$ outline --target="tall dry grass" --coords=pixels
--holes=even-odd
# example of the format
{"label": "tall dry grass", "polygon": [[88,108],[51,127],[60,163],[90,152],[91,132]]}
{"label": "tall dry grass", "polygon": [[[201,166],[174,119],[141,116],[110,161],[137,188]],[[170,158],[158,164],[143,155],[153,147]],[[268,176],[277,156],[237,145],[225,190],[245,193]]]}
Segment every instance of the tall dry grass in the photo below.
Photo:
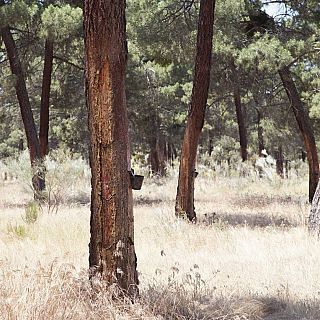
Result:
{"label": "tall dry grass", "polygon": [[[271,181],[260,180],[253,176],[244,178],[207,176],[201,172],[196,182],[196,210],[198,214],[198,224],[192,224],[176,219],[173,212],[176,187],[176,177],[147,180],[141,191],[135,192],[135,242],[140,282],[140,297],[134,302],[111,299],[114,289],[105,289],[106,285],[97,281],[93,289],[88,280],[89,204],[89,194],[87,170],[73,170],[66,181],[59,179],[58,187],[53,180],[48,182],[59,191],[59,202],[56,206],[57,210],[49,210],[48,204],[40,208],[36,221],[26,219],[26,206],[32,199],[32,193],[17,181],[0,183],[0,319],[238,319],[320,319],[319,301],[320,287],[320,243],[308,235],[305,223],[309,209],[307,202],[307,180],[299,178],[282,181],[278,179]],[[70,170],[70,164],[60,170]],[[58,173],[60,168],[53,166]]]}

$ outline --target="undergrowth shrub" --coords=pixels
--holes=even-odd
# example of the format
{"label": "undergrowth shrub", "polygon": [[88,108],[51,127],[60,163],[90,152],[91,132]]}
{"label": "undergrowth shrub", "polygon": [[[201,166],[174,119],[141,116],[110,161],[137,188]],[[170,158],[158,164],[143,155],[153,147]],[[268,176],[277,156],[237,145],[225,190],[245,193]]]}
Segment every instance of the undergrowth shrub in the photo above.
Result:
{"label": "undergrowth shrub", "polygon": [[40,209],[38,202],[34,201],[30,201],[26,206],[25,208],[25,212],[24,216],[22,216],[23,221],[28,224],[33,224],[38,220]]}
{"label": "undergrowth shrub", "polygon": [[[87,161],[79,157],[73,157],[70,152],[63,150],[55,150],[47,156],[44,163],[45,167],[45,175],[46,189],[42,195],[43,201],[43,205],[46,206],[49,212],[53,212],[57,211],[60,204],[65,203],[69,204],[74,203],[87,204],[90,200],[90,169]],[[23,184],[26,190],[32,195],[34,191],[32,185],[32,174],[28,150],[24,150],[17,159],[7,160],[7,167],[8,171],[14,173],[19,181]]]}
{"label": "undergrowth shrub", "polygon": [[26,226],[22,224],[14,223],[16,224],[9,223],[7,226],[7,233],[15,236],[21,239],[22,239],[26,238],[28,234]]}

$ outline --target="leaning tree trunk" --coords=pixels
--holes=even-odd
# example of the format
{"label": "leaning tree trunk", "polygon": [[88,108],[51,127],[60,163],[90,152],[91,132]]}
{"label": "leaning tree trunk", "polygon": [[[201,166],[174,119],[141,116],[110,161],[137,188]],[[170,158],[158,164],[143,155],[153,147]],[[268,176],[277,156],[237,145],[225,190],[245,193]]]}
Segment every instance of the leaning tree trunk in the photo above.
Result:
{"label": "leaning tree trunk", "polygon": [[247,131],[245,123],[245,119],[242,105],[241,100],[240,86],[238,74],[233,60],[231,63],[231,69],[233,77],[233,92],[234,102],[236,109],[236,113],[239,132],[239,136],[241,153],[242,161],[244,162],[246,161],[248,156],[247,149]]}
{"label": "leaning tree trunk", "polygon": [[199,137],[203,127],[210,80],[211,59],[215,0],[201,0],[198,25],[197,46],[197,51],[195,61],[195,70],[192,94],[190,108],[182,146],[181,159],[180,158],[179,176],[176,200],[175,211],[176,216],[182,217],[186,216],[191,221],[196,220],[196,214],[194,208],[194,190],[195,168],[195,163]]}
{"label": "leaning tree trunk", "polygon": [[292,77],[292,75],[288,67],[284,67],[279,70],[279,74],[291,104],[291,106],[303,138],[306,150],[309,167],[309,202],[312,202],[313,197],[315,193],[318,184],[319,178],[319,164],[316,144],[313,131],[308,114],[305,110],[297,89]]}
{"label": "leaning tree trunk", "polygon": [[[28,94],[24,75],[17,48],[9,27],[7,25],[1,29],[1,34],[7,53],[12,74],[15,75],[15,88],[26,135],[30,158],[33,174],[32,183],[35,193],[35,197],[37,198],[39,194],[44,188],[44,180],[38,167],[40,159],[40,146],[32,111]],[[3,0],[0,4],[3,5]]]}
{"label": "leaning tree trunk", "polygon": [[41,102],[40,113],[40,127],[39,132],[40,152],[40,156],[42,160],[47,154],[48,148],[48,142],[49,120],[49,112],[50,94],[51,80],[52,76],[53,56],[53,41],[47,39],[45,42],[45,49],[44,64],[42,84]]}
{"label": "leaning tree trunk", "polygon": [[127,110],[125,92],[125,79],[127,52],[125,26],[125,0],[110,1],[98,0],[86,0],[84,10],[86,81],[86,94],[89,117],[90,143],[90,163],[92,176],[91,211],[89,257],[89,263],[93,276],[98,274],[110,284],[116,284],[130,295],[136,291],[137,280],[136,261],[134,246],[132,200],[132,192],[129,173],[130,165]]}

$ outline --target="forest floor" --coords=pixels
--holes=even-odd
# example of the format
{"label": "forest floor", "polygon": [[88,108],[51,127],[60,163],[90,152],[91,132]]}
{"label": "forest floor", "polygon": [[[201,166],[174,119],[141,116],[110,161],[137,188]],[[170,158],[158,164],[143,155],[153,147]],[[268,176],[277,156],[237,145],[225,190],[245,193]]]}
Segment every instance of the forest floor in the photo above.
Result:
{"label": "forest floor", "polygon": [[140,296],[135,303],[112,300],[112,290],[104,290],[103,284],[95,283],[102,288],[97,291],[92,290],[87,277],[89,232],[89,183],[77,184],[77,189],[70,187],[52,193],[52,198],[61,203],[43,207],[39,212],[26,209],[32,198],[32,193],[16,181],[0,183],[0,319],[209,319],[320,319],[320,243],[308,235],[306,221],[309,211],[307,200],[307,181],[298,179],[266,181],[255,178],[207,178],[199,176],[196,182],[195,204],[198,217],[197,225],[178,220],[174,216],[174,203],[177,177],[162,179],[147,180],[141,191],[135,191],[135,244],[140,282]]}

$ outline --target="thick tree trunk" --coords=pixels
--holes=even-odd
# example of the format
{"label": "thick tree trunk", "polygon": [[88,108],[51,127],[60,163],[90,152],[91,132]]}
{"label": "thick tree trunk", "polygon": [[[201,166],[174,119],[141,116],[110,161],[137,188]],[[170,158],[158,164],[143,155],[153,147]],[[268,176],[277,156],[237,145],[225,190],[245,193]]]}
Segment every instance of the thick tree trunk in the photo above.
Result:
{"label": "thick tree trunk", "polygon": [[[9,27],[7,25],[1,29],[2,38],[5,45],[9,61],[12,74],[15,75],[15,88],[18,101],[25,130],[30,157],[31,165],[33,172],[32,182],[35,193],[35,197],[37,197],[38,192],[44,189],[44,181],[41,175],[41,170],[39,170],[38,166],[40,158],[40,146],[33,115],[27,90],[23,71],[15,43]],[[4,1],[0,1],[1,6]]]}
{"label": "thick tree trunk", "polygon": [[182,146],[177,193],[176,199],[175,212],[176,216],[182,217],[186,216],[191,221],[196,220],[196,214],[194,208],[194,190],[195,168],[195,163],[199,137],[203,127],[210,80],[211,59],[215,0],[200,0],[200,9],[198,25],[197,46],[197,51],[195,61],[195,69],[193,87],[190,108]]}
{"label": "thick tree trunk", "polygon": [[284,177],[284,161],[282,147],[283,146],[279,146],[277,151],[276,154],[276,171],[279,176],[283,179]]}
{"label": "thick tree trunk", "polygon": [[233,60],[231,63],[231,69],[233,77],[233,92],[234,102],[236,109],[236,113],[239,132],[239,136],[241,153],[242,161],[246,161],[248,156],[247,151],[247,131],[245,123],[245,119],[242,105],[241,100],[240,86],[238,74]]}
{"label": "thick tree trunk", "polygon": [[40,150],[40,156],[42,160],[47,154],[48,148],[48,142],[49,120],[49,109],[50,91],[52,74],[53,56],[53,41],[47,39],[45,43],[44,67],[43,71],[42,88],[41,98],[40,117],[40,128],[39,132]]}
{"label": "thick tree trunk", "polygon": [[279,70],[279,74],[291,104],[292,109],[294,114],[304,141],[309,167],[309,201],[312,202],[313,197],[315,193],[318,183],[319,179],[319,164],[316,144],[313,131],[308,114],[305,110],[297,89],[292,77],[292,75],[288,67],[285,67]]}
{"label": "thick tree trunk", "polygon": [[89,116],[89,125],[91,146],[90,151],[90,162],[92,175],[91,212],[89,256],[89,262],[93,275],[98,274],[110,284],[114,283],[130,294],[135,293],[137,283],[136,260],[134,246],[132,200],[132,192],[129,173],[130,165],[127,110],[125,92],[125,79],[127,52],[125,26],[125,0],[118,0],[113,2],[100,0],[86,0],[84,10],[85,44],[86,74],[86,93]]}

